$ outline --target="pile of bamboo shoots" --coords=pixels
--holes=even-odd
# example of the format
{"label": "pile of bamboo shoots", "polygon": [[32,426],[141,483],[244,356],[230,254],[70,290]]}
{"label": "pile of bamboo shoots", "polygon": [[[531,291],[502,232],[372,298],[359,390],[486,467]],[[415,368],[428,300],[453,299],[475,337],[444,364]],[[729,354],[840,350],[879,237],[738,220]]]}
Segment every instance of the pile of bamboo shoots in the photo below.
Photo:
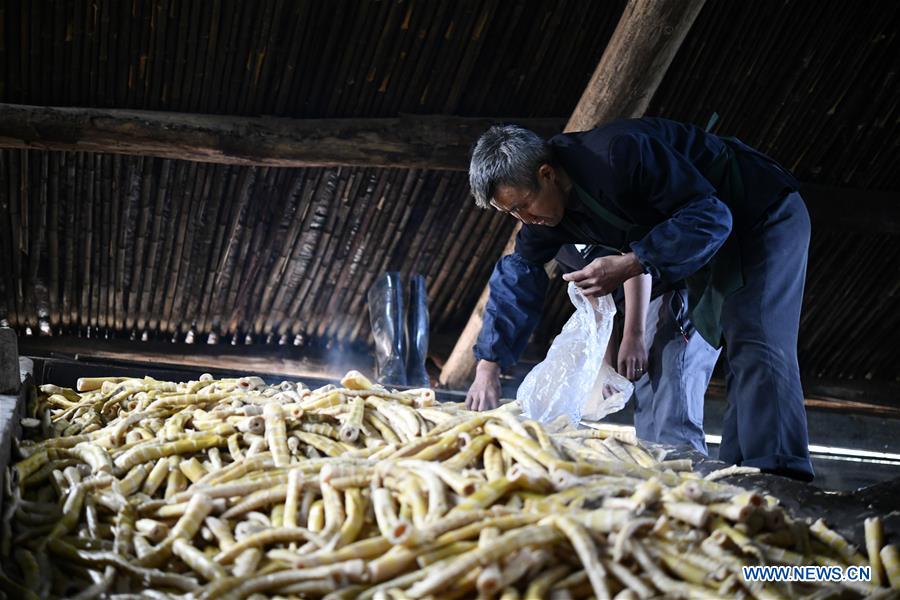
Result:
{"label": "pile of bamboo shoots", "polygon": [[[0,588],[10,599],[59,596],[243,598],[275,595],[300,598],[568,598],[735,597],[760,598],[889,595],[900,586],[897,546],[885,545],[880,520],[866,522],[866,557],[823,523],[792,519],[774,498],[721,482],[728,469],[701,478],[686,460],[671,460],[613,429],[550,431],[504,407],[490,412],[472,413],[458,404],[436,403],[433,390],[390,391],[351,371],[338,385],[312,390],[292,381],[270,386],[257,377],[216,380],[208,374],[188,383],[122,378],[80,379],[77,391],[44,385],[23,424],[30,435],[16,446],[21,457],[7,473],[3,507]],[[743,580],[741,568],[747,565],[872,566],[872,582],[796,583],[753,583]]]}

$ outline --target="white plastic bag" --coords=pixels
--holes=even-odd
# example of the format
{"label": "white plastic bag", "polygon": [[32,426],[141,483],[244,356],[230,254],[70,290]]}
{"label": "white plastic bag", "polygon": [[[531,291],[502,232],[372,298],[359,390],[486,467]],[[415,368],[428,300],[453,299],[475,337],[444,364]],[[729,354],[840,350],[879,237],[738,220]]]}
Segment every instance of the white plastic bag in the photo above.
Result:
{"label": "white plastic bag", "polygon": [[568,286],[568,295],[576,310],[553,342],[544,361],[535,366],[518,388],[516,397],[526,415],[530,418],[545,423],[565,414],[576,427],[582,420],[598,420],[623,408],[632,394],[633,384],[602,362],[612,331],[615,306],[610,294],[594,301],[584,296],[580,289],[570,282]]}

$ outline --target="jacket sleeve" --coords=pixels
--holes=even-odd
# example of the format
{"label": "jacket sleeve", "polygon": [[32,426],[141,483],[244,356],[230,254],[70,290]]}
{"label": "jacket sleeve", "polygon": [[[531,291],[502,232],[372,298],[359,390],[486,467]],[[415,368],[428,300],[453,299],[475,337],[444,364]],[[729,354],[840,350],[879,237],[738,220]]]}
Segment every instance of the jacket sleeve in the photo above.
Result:
{"label": "jacket sleeve", "polygon": [[555,238],[550,228],[525,225],[517,234],[515,252],[500,259],[496,265],[489,282],[489,297],[485,308],[482,328],[476,344],[473,349],[476,360],[486,360],[498,363],[502,369],[509,369],[518,361],[540,319],[549,282],[543,265],[556,255],[561,245]]}
{"label": "jacket sleeve", "polygon": [[732,216],[728,207],[717,197],[715,188],[688,159],[655,137],[641,134],[624,134],[612,139],[610,146],[610,162],[624,194],[632,196],[634,200],[645,203],[668,218],[657,225],[640,240],[631,244],[632,249],[647,272],[656,278],[666,282],[674,282],[688,277],[706,265],[724,243],[732,229]]}

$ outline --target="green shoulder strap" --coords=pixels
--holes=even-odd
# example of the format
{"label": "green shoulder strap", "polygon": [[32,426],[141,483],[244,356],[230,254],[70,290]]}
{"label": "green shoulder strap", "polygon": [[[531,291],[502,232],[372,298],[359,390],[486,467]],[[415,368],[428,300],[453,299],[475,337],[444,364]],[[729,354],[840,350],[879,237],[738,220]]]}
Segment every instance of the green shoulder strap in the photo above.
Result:
{"label": "green shoulder strap", "polygon": [[595,215],[608,224],[624,233],[626,233],[634,227],[634,224],[629,222],[613,213],[605,207],[591,195],[573,181],[573,185],[577,192],[578,196],[582,203],[590,209]]}

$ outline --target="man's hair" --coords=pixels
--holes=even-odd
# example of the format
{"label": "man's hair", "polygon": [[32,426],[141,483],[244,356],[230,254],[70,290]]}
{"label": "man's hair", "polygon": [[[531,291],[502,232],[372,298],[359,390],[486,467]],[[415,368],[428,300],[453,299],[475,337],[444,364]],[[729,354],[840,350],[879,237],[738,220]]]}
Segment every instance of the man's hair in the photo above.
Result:
{"label": "man's hair", "polygon": [[472,194],[478,207],[487,209],[497,186],[504,185],[533,190],[538,188],[537,171],[541,164],[553,162],[549,149],[545,141],[535,133],[518,125],[498,125],[490,128],[481,136],[473,148],[469,171],[469,181]]}

